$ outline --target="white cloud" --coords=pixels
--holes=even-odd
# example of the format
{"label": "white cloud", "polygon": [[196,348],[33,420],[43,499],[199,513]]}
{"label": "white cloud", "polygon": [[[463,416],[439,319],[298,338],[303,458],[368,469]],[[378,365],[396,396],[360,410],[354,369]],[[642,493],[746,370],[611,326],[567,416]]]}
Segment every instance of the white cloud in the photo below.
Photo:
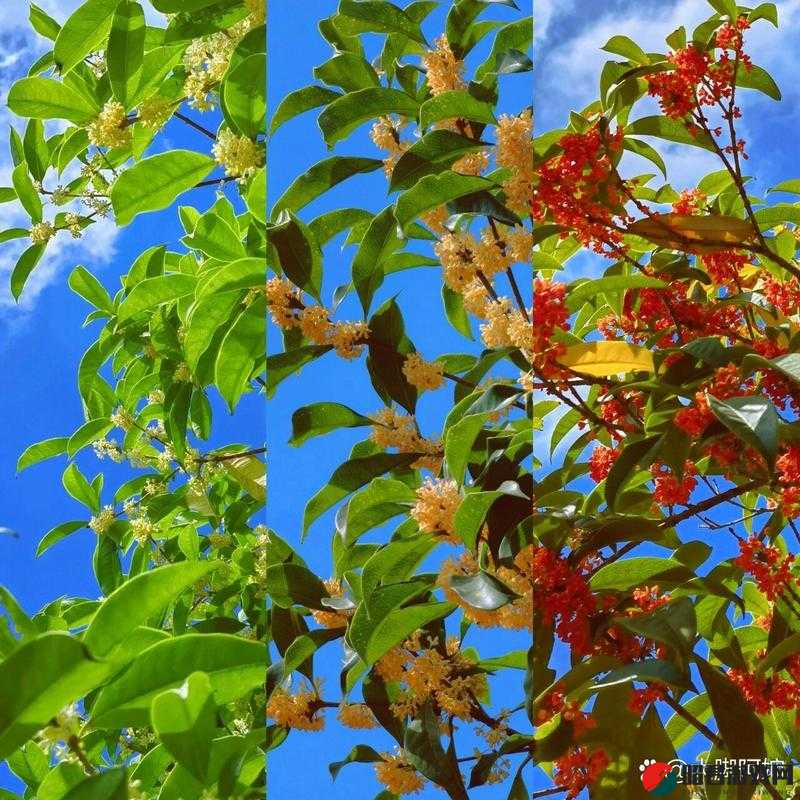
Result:
{"label": "white cloud", "polygon": [[[19,305],[14,302],[9,290],[9,277],[19,256],[30,243],[27,237],[0,245],[0,315],[19,318],[33,308],[42,291],[55,282],[63,280],[65,272],[80,262],[95,271],[107,265],[116,256],[117,227],[112,220],[102,220],[86,229],[82,239],[74,239],[66,232],[59,233],[49,244],[45,254],[29,279]],[[30,29],[27,17],[27,3],[12,2],[0,4],[0,130],[5,131],[12,124],[21,131],[26,123],[13,117],[5,107],[7,93],[13,82],[24,75],[28,65],[46,49],[49,43]],[[15,227],[29,228],[30,219],[16,202],[0,206],[0,231]],[[60,22],[65,20],[84,0],[39,0],[38,4]],[[0,185],[9,186],[12,167],[7,146],[0,142]],[[57,182],[67,183],[75,174],[66,174],[58,180],[51,171],[45,179],[46,187],[53,189]],[[45,219],[52,219],[58,211],[81,211],[77,208],[45,206]],[[163,17],[148,8],[148,21],[152,24],[163,24]],[[55,133],[59,126],[48,125],[48,135]]]}

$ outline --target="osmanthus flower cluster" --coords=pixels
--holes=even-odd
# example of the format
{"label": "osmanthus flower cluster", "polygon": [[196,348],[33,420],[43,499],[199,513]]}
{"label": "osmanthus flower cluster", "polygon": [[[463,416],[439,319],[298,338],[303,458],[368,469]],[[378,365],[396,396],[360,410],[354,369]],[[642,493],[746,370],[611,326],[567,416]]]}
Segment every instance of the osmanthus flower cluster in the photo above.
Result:
{"label": "osmanthus flower cluster", "polygon": [[[10,281],[16,298],[55,235],[91,236],[90,223],[111,212],[120,227],[149,212],[163,211],[163,229],[182,223],[182,239],[128,254],[131,262],[118,276],[94,276],[92,264],[72,270],[63,302],[90,306],[83,334],[88,348],[75,368],[82,416],[70,431],[52,430],[52,420],[29,420],[46,437],[19,456],[19,471],[51,458],[64,456],[63,487],[79,509],[70,523],[57,520],[39,544],[38,553],[55,555],[66,536],[81,537],[93,554],[83,566],[72,557],[69,568],[93,575],[98,587],[94,597],[59,597],[36,613],[27,613],[13,598],[14,585],[2,590],[2,612],[14,621],[0,637],[0,703],[4,721],[0,756],[32,797],[53,793],[152,800],[157,797],[254,798],[264,796],[264,660],[267,529],[261,524],[266,491],[262,435],[242,422],[264,386],[265,290],[265,36],[263,3],[207,3],[200,12],[185,13],[180,3],[83,3],[61,24],[31,4],[31,23],[50,48],[9,91],[10,110],[27,121],[21,135],[12,129],[13,187],[7,191],[30,217],[30,248],[22,253]],[[219,103],[222,112],[200,123],[187,85],[198,82],[203,52],[203,101]],[[219,433],[216,417],[233,414],[225,430],[239,429],[230,442]],[[176,149],[170,124],[185,126],[186,149]],[[13,235],[2,234],[3,247],[14,248]],[[156,11],[171,12],[159,26]]]}
{"label": "osmanthus flower cluster", "polygon": [[[753,90],[779,101],[780,91],[747,44],[752,26],[777,23],[776,7],[768,2],[753,8],[714,0],[711,16],[692,31],[681,26],[668,37],[666,54],[647,52],[627,36],[614,36],[603,49],[615,56],[602,69],[599,100],[570,115],[569,126],[534,138],[533,196],[534,294],[533,412],[542,438],[535,483],[532,592],[514,591],[532,605],[534,638],[529,679],[538,740],[553,765],[553,788],[571,797],[617,797],[641,791],[639,774],[628,766],[680,757],[687,742],[706,741],[708,757],[795,758],[800,754],[798,654],[800,650],[800,574],[795,557],[800,541],[800,450],[798,446],[798,277],[796,204],[767,201],[751,176],[759,175],[759,158],[739,134]],[[640,172],[643,158],[668,177],[675,162],[663,158],[658,141],[670,142],[670,159],[680,160],[683,149],[702,148],[715,156],[718,168],[692,186],[672,186]],[[559,280],[558,271],[582,250],[590,256],[576,281]],[[789,787],[761,782],[760,796],[782,798]],[[487,557],[482,568],[509,587],[514,583]]]}
{"label": "osmanthus flower cluster", "polygon": [[[565,606],[568,588],[534,585],[532,510],[531,384],[537,367],[535,317],[542,340],[565,328],[568,315],[557,292],[543,305],[531,292],[533,141],[532,110],[509,108],[505,75],[529,72],[532,21],[512,5],[449,1],[434,16],[431,4],[344,1],[318,27],[333,53],[313,71],[318,81],[289,93],[277,106],[270,126],[277,140],[296,116],[318,107],[318,127],[333,154],[294,179],[269,211],[267,305],[276,333],[267,362],[267,391],[282,416],[281,391],[302,367],[307,378],[325,357],[331,369],[364,370],[377,396],[351,396],[346,405],[327,401],[326,386],[292,413],[292,444],[314,449],[316,436],[352,429],[355,446],[305,507],[302,536],[291,530],[271,531],[266,570],[270,647],[266,708],[270,771],[292,770],[277,747],[283,739],[343,727],[364,735],[351,753],[330,752],[331,775],[371,762],[378,797],[414,795],[438,788],[451,798],[464,800],[485,783],[524,794],[533,776],[535,726],[518,678],[527,665],[535,604],[541,599],[565,634],[580,625]],[[334,208],[316,217],[308,210],[323,191],[373,171],[387,182],[378,193],[359,192],[358,208]],[[443,304],[440,319],[426,319],[422,334],[413,343],[404,323],[433,285]],[[330,571],[316,575],[308,566],[329,518],[333,534]],[[464,340],[463,352],[442,353],[441,333],[448,323]],[[485,652],[487,629],[504,630],[515,639],[499,651]],[[323,673],[316,652],[341,653],[341,675]],[[492,700],[494,686],[519,687],[519,699],[499,707]],[[361,127],[370,136],[364,153],[351,135]],[[416,267],[429,268],[419,282],[399,274]],[[543,368],[555,363],[556,347]]]}

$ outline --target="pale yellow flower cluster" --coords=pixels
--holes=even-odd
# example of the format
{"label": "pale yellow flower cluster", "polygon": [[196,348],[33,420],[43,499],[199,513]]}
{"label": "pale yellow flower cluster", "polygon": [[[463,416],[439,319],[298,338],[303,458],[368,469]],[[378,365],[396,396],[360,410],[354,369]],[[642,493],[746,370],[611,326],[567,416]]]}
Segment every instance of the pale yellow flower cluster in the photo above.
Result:
{"label": "pale yellow flower cluster", "polygon": [[413,352],[405,358],[402,369],[405,376],[409,383],[421,391],[430,390],[436,390],[444,384],[443,367],[438,362],[426,362],[418,352]]}
{"label": "pale yellow flower cluster", "polygon": [[175,103],[159,95],[156,95],[144,101],[140,106],[137,120],[145,127],[152,130],[158,130],[164,126],[171,117],[175,109]]}
{"label": "pale yellow flower cluster", "polygon": [[468,154],[457,160],[452,166],[452,170],[457,173],[464,175],[477,176],[481,175],[489,166],[489,154],[485,151],[480,151]]}
{"label": "pale yellow flower cluster", "polygon": [[442,479],[428,479],[423,485],[416,490],[417,500],[411,511],[411,515],[416,521],[423,532],[435,534],[453,543],[460,541],[455,534],[455,528],[454,517],[462,501],[462,496],[455,481]]}
{"label": "pale yellow flower cluster", "polygon": [[465,85],[462,75],[463,71],[463,62],[455,57],[446,35],[442,35],[435,40],[434,50],[426,52],[422,57],[422,62],[427,72],[427,79],[431,94],[435,96],[450,90],[463,89]]}
{"label": "pale yellow flower cluster", "polygon": [[503,185],[509,207],[523,214],[529,213],[533,195],[533,129],[532,112],[528,109],[518,116],[503,115],[499,119],[497,129],[497,143],[496,158],[498,165],[509,170],[511,174]]}
{"label": "pale yellow flower cluster", "polygon": [[424,788],[425,783],[424,779],[407,760],[402,754],[392,755],[385,752],[382,756],[383,760],[375,764],[376,777],[386,788],[392,794],[398,796],[402,795],[417,794]]}
{"label": "pale yellow flower cluster", "polygon": [[316,344],[333,346],[339,356],[349,360],[359,356],[368,340],[370,332],[366,322],[330,322],[330,312],[327,308],[320,306],[303,306],[302,293],[287,278],[275,277],[267,281],[266,294],[270,314],[275,324],[285,329],[300,328],[304,335]]}
{"label": "pale yellow flower cluster", "polygon": [[102,461],[106,457],[116,463],[121,463],[124,459],[124,453],[116,442],[103,438],[92,443],[92,447],[97,458]]}
{"label": "pale yellow flower cluster", "polygon": [[419,434],[414,417],[400,414],[390,408],[384,408],[372,415],[372,419],[376,423],[372,427],[371,438],[378,446],[385,448],[395,448],[401,453],[418,453],[425,454],[412,463],[413,468],[425,468],[435,473],[440,472],[443,455],[443,447],[441,441],[427,439]]}
{"label": "pale yellow flower cluster", "polygon": [[144,514],[141,514],[130,520],[131,530],[136,541],[143,546],[150,542],[158,527]]}
{"label": "pale yellow flower cluster", "polygon": [[31,228],[29,235],[31,242],[35,245],[46,245],[55,234],[55,229],[51,222],[44,221],[43,222],[35,223]]}
{"label": "pale yellow flower cluster", "polygon": [[529,352],[533,349],[533,331],[532,324],[518,311],[512,309],[509,298],[502,297],[497,301],[486,304],[485,311],[486,324],[481,325],[481,337],[488,348],[499,348],[513,346]]}
{"label": "pale yellow flower cluster", "polygon": [[125,431],[129,431],[135,426],[135,419],[125,408],[120,406],[111,415],[109,419],[112,425]]}
{"label": "pale yellow flower cluster", "polygon": [[64,220],[65,224],[71,235],[75,239],[80,239],[82,236],[81,217],[75,213],[66,213]]}
{"label": "pale yellow flower cluster", "polygon": [[99,536],[104,535],[115,521],[116,517],[113,506],[107,505],[95,516],[91,517],[88,527]]}
{"label": "pale yellow flower cluster", "polygon": [[52,746],[62,742],[68,742],[71,738],[79,735],[83,722],[77,710],[76,706],[73,704],[61,710],[47,727],[43,729],[39,732],[39,738],[44,744]]}
{"label": "pale yellow flower cluster", "polygon": [[379,149],[387,151],[388,155],[384,162],[384,171],[387,177],[391,176],[395,166],[402,155],[409,148],[410,143],[400,139],[400,129],[402,125],[395,125],[390,118],[383,117],[372,125],[370,134],[372,141]]}
{"label": "pale yellow flower cluster", "polygon": [[108,100],[97,118],[89,125],[88,130],[89,141],[97,147],[120,148],[128,147],[131,142],[131,131],[124,106],[116,100]]}
{"label": "pale yellow flower cluster", "polygon": [[257,171],[264,163],[263,148],[246,136],[237,136],[227,128],[220,131],[212,149],[213,154],[216,160],[225,170],[227,176],[233,177],[245,180]]}

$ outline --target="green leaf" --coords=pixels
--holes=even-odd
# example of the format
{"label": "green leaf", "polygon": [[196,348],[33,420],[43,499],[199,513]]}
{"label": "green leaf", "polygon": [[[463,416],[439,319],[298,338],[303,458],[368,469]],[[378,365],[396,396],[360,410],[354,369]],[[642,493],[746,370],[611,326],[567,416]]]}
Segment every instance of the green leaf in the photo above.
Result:
{"label": "green leaf", "polygon": [[89,420],[76,431],[69,439],[67,447],[67,455],[72,459],[81,449],[101,438],[113,427],[106,416],[105,417]]}
{"label": "green leaf", "polygon": [[[416,498],[413,490],[405,483],[399,480],[378,478],[372,481],[367,488],[353,497],[341,514],[337,515],[336,523],[337,531],[348,546],[353,544],[362,534],[398,515],[407,513]],[[366,565],[362,577],[362,586],[367,586],[370,580],[369,574],[372,568]],[[381,574],[381,579],[388,576]]]}
{"label": "green leaf", "polygon": [[652,162],[660,171],[666,180],[667,177],[667,168],[663,158],[652,146],[643,141],[626,136],[623,142],[624,149],[636,154]]}
{"label": "green leaf", "polygon": [[18,301],[21,295],[28,278],[39,262],[45,250],[45,245],[33,245],[25,250],[19,258],[12,272],[11,279],[11,292],[14,299]]}
{"label": "green leaf", "polygon": [[221,88],[221,97],[222,109],[230,126],[245,136],[254,138],[266,131],[266,80],[267,62],[265,53],[257,53],[247,57],[239,64],[228,71]]}
{"label": "green leaf", "polygon": [[385,0],[341,0],[338,11],[339,15],[346,17],[348,22],[356,20],[357,24],[348,26],[359,32],[393,33],[402,35],[423,45],[427,44],[426,40],[421,31],[420,24],[413,19],[401,9]]}
{"label": "green leaf", "polygon": [[496,610],[511,603],[519,597],[516,593],[491,574],[482,570],[474,575],[468,576],[455,575],[450,580],[450,586],[453,590],[465,603],[474,608],[490,611]]}
{"label": "green leaf", "polygon": [[650,61],[646,53],[633,41],[628,36],[616,35],[611,38],[601,49],[613,54],[620,55],[635,64],[649,65]]}
{"label": "green leaf", "polygon": [[16,471],[19,472],[33,465],[43,461],[65,453],[67,449],[68,437],[56,437],[39,442],[28,447],[20,456],[17,462]]}
{"label": "green leaf", "polygon": [[310,294],[319,302],[322,282],[322,256],[320,248],[307,227],[292,211],[282,211],[274,224],[267,226],[267,239],[277,252],[281,268],[287,277],[297,286]]}
{"label": "green leaf", "polygon": [[295,604],[320,609],[324,608],[322,600],[330,595],[321,580],[308,569],[300,564],[288,563],[282,563],[268,566],[264,583],[267,593],[278,606],[288,608]]}
{"label": "green leaf", "polygon": [[94,513],[98,513],[100,509],[100,504],[98,493],[94,490],[76,464],[73,463],[68,466],[64,472],[62,478],[62,482],[65,489],[70,496],[87,507]]}
{"label": "green leaf", "polygon": [[29,119],[23,140],[23,148],[28,168],[32,177],[38,181],[42,181],[50,164],[50,147],[44,137],[44,123],[38,119]]}
{"label": "green leaf", "polygon": [[232,413],[242,395],[248,388],[250,379],[257,364],[263,359],[266,345],[266,308],[265,299],[262,295],[240,312],[223,339],[215,365],[215,380],[219,391]]}
{"label": "green leaf", "polygon": [[305,173],[297,178],[276,202],[270,215],[274,220],[282,211],[286,210],[296,213],[312,201],[333,187],[355,175],[371,173],[382,167],[383,161],[369,158],[338,156],[334,156],[318,162]]}
{"label": "green leaf", "polygon": [[766,70],[756,65],[753,65],[749,68],[744,68],[737,71],[737,76],[736,85],[742,88],[756,90],[779,102],[782,98],[781,92],[777,84]]}
{"label": "green leaf", "polygon": [[187,675],[197,671],[205,672],[209,677],[217,706],[232,702],[264,684],[265,655],[263,643],[246,640],[234,635],[219,633],[203,634],[188,634],[158,642],[141,653],[121,676],[100,691],[92,711],[92,723],[99,728],[113,728],[121,726],[147,726],[150,722],[150,707],[153,699],[163,692],[181,686]]}
{"label": "green leaf", "polygon": [[82,520],[63,523],[50,530],[48,533],[43,536],[38,545],[36,553],[37,557],[41,556],[57,543],[71,534],[87,526],[87,521]]}
{"label": "green leaf", "polygon": [[611,591],[624,592],[636,587],[655,584],[661,584],[667,581],[683,582],[691,579],[695,575],[690,569],[675,559],[655,557],[634,557],[607,564],[599,569],[591,578],[590,585],[594,592]]}
{"label": "green leaf", "polygon": [[143,159],[121,174],[114,183],[111,190],[111,199],[118,225],[123,226],[128,224],[140,213],[155,211],[169,207],[177,197],[207,177],[215,165],[214,159],[201,153],[177,149]]}
{"label": "green leaf", "polygon": [[604,492],[608,507],[611,511],[615,506],[618,495],[635,470],[649,466],[656,454],[656,449],[661,437],[657,434],[626,445],[622,452],[616,460],[605,480]]}
{"label": "green leaf", "polygon": [[335,780],[342,768],[348,764],[357,763],[376,763],[383,760],[381,755],[372,748],[366,745],[356,745],[343,760],[329,764],[329,769],[332,779]]}
{"label": "green leaf", "polygon": [[661,116],[651,116],[638,119],[626,125],[625,130],[626,136],[633,135],[653,136],[664,140],[703,148],[712,151],[714,150],[714,143],[706,133],[695,126],[690,134],[685,123]]}
{"label": "green leaf", "polygon": [[[367,665],[372,665],[396,645],[404,641],[413,633],[431,622],[445,617],[457,607],[453,604],[432,602],[415,605],[404,608],[396,608],[381,616],[376,613],[374,603],[368,616],[360,607],[352,621],[350,634],[355,648]],[[370,620],[360,631],[356,625],[356,616],[362,621]],[[387,590],[392,587],[382,587]]]}
{"label": "green leaf", "polygon": [[380,81],[374,68],[366,59],[356,53],[339,53],[313,70],[314,77],[329,85],[340,87],[346,92],[357,91],[361,89],[379,86]]}
{"label": "green leaf", "polygon": [[448,130],[432,130],[426,134],[403,153],[392,171],[390,182],[390,191],[410,188],[420,179],[428,175],[438,174],[448,169],[463,156],[486,149],[488,144]]}
{"label": "green leaf", "polygon": [[298,408],[292,415],[292,436],[289,442],[292,446],[299,446],[309,439],[318,436],[343,428],[349,428],[369,426],[375,424],[371,419],[354,411],[348,407],[338,403],[320,402]]}
{"label": "green leaf", "polygon": [[435,123],[447,119],[462,119],[485,124],[495,124],[494,107],[490,103],[481,101],[462,90],[449,90],[441,93],[424,102],[419,109],[419,115],[420,127],[425,130]]}
{"label": "green leaf", "polygon": [[216,732],[216,709],[210,680],[207,674],[194,671],[179,688],[170,690],[155,697],[152,704],[151,713],[153,727],[161,742],[181,766],[188,770],[199,782],[206,782],[212,742]]}
{"label": "green leaf", "polygon": [[771,401],[762,397],[736,397],[725,400],[719,400],[709,394],[708,401],[711,410],[720,422],[744,442],[758,451],[772,464],[777,454],[780,419]]}
{"label": "green leaf", "polygon": [[65,794],[61,796],[58,800],[128,800],[128,783],[125,769],[115,768],[96,775],[92,775],[73,787]]}
{"label": "green leaf", "polygon": [[160,613],[186,590],[203,578],[216,567],[212,562],[187,561],[163,566],[138,575],[130,579],[104,600],[84,634],[83,643],[96,658],[101,659],[106,657],[141,625]]}
{"label": "green leaf", "polygon": [[[253,288],[263,285],[266,275],[266,268],[263,258],[240,258],[226,264],[206,278],[198,285],[197,292],[198,297],[204,303],[215,300],[219,301],[220,294]],[[193,322],[195,314],[202,316],[198,305],[193,312]]]}
{"label": "green leaf", "polygon": [[693,648],[697,630],[697,620],[693,603],[689,598],[682,597],[648,614],[615,618],[614,623],[633,633],[669,646],[680,658],[686,658]]}
{"label": "green leaf", "polygon": [[766,2],[760,4],[751,11],[748,16],[748,19],[751,23],[759,19],[765,19],[769,21],[777,28],[778,26],[778,17],[776,5],[771,2]]}
{"label": "green leaf", "polygon": [[390,205],[374,217],[365,232],[352,263],[352,281],[360,299],[364,314],[368,314],[374,294],[384,281],[384,265],[389,256],[403,244],[397,232],[398,222],[395,218],[394,210]]}
{"label": "green leaf", "polygon": [[447,319],[454,329],[466,338],[470,340],[474,339],[472,331],[470,318],[465,308],[462,295],[452,290],[444,282],[441,289],[443,305]]}
{"label": "green leaf", "polygon": [[418,102],[402,91],[377,87],[352,92],[333,100],[319,116],[319,125],[326,143],[330,149],[339,141],[343,140],[353,131],[368,120],[391,114],[414,118],[417,114]]}
{"label": "green leaf", "polygon": [[658,279],[640,275],[631,276],[608,276],[571,285],[567,299],[566,305],[569,311],[574,312],[579,310],[588,301],[597,301],[602,294],[609,293],[609,294],[644,288],[666,288],[667,284]]}
{"label": "green leaf", "polygon": [[388,405],[390,399],[396,401],[411,413],[416,409],[417,391],[408,381],[402,369],[406,356],[415,349],[406,335],[402,312],[393,297],[381,305],[369,321],[370,339],[367,366],[373,386]]}
{"label": "green leaf", "polygon": [[145,43],[145,16],[140,4],[131,0],[121,0],[114,13],[106,53],[108,75],[114,97],[127,109],[131,107],[131,101],[138,87],[142,72]]}
{"label": "green leaf", "polygon": [[280,126],[306,111],[325,105],[342,96],[341,93],[320,86],[307,86],[286,95],[275,110],[270,125],[270,133],[274,134]]}
{"label": "green leaf", "polygon": [[471,552],[475,549],[477,542],[477,537],[486,515],[493,504],[498,498],[504,496],[502,491],[481,491],[468,493],[463,499],[456,512],[454,520],[455,531],[462,540],[466,548]]}
{"label": "green leaf", "polygon": [[114,312],[114,305],[108,293],[97,278],[82,266],[77,266],[68,278],[68,285],[74,292],[96,308],[105,311],[110,314]]}
{"label": "green leaf", "polygon": [[41,119],[63,119],[79,124],[86,124],[96,116],[99,110],[82,95],[64,83],[55,80],[36,76],[24,78],[14,83],[8,94],[8,107],[18,116]]}
{"label": "green leaf", "polygon": [[194,293],[196,285],[196,280],[194,276],[177,273],[173,273],[145,279],[137,283],[118,309],[117,316],[120,323],[126,322],[142,312],[150,311],[162,305]]}
{"label": "green leaf", "polygon": [[350,494],[369,483],[372,479],[392,470],[408,467],[417,457],[413,454],[397,454],[380,453],[369,456],[352,458],[341,465],[335,470],[326,485],[309,500],[305,508],[303,522],[303,537],[307,534],[310,525],[326,511]]}
{"label": "green leaf", "polygon": [[29,174],[27,164],[23,162],[16,167],[12,174],[12,182],[18,199],[24,209],[35,223],[42,222],[43,206],[40,196],[33,183]]}
{"label": "green leaf", "polygon": [[[225,262],[235,261],[245,256],[246,251],[239,234],[224,219],[214,212],[207,212],[200,217],[191,236],[184,237],[183,241],[186,246],[199,251],[212,258]],[[262,260],[262,279],[265,273],[265,266]]]}
{"label": "green leaf", "polygon": [[53,41],[55,40],[60,30],[60,25],[42,9],[31,2],[29,13],[29,20],[34,30],[40,35]]}
{"label": "green leaf", "polygon": [[273,397],[278,386],[287,378],[299,372],[304,366],[330,351],[332,347],[328,345],[308,345],[267,357],[267,398]]}
{"label": "green leaf", "polygon": [[765,757],[764,733],[762,724],[742,695],[740,691],[723,672],[700,657],[695,658],[702,679],[705,684],[720,734],[730,755],[735,758],[761,758]]}
{"label": "green leaf", "polygon": [[87,55],[101,48],[111,29],[113,14],[120,0],[85,0],[66,21],[56,37],[54,48],[54,60],[60,72],[65,74],[82,62]]}
{"label": "green leaf", "polygon": [[254,455],[243,455],[235,458],[228,458],[223,462],[225,470],[230,474],[251,497],[263,504],[266,500],[266,465]]}
{"label": "green leaf", "polygon": [[452,750],[445,753],[441,744],[441,733],[437,715],[432,711],[430,704],[426,703],[421,714],[408,722],[405,733],[403,748],[408,760],[418,771],[437,784],[448,787],[448,796],[454,800],[469,800],[458,765]]}
{"label": "green leaf", "polygon": [[86,648],[76,639],[62,632],[48,632],[14,650],[0,665],[0,758],[6,758],[25,742],[46,726],[63,708],[97,687],[107,675],[108,666],[92,660]]}
{"label": "green leaf", "polygon": [[471,176],[450,172],[446,172],[438,175],[430,175],[421,179],[410,189],[401,194],[396,203],[396,216],[398,224],[405,230],[425,212],[443,205],[460,197],[484,190],[495,188],[493,181],[477,176]]}

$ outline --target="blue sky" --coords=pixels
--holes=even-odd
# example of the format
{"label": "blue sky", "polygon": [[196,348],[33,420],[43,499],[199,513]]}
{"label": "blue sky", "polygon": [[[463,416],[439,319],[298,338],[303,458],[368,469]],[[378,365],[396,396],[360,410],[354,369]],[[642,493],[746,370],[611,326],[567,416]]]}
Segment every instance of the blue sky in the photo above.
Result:
{"label": "blue sky", "polygon": [[[291,432],[291,413],[299,406],[320,401],[339,401],[363,413],[373,413],[383,405],[369,383],[363,359],[349,363],[329,354],[280,387],[267,409],[270,478],[267,514],[270,526],[294,544],[298,542],[303,509],[308,498],[327,481],[330,474],[345,458],[351,446],[366,436],[364,430],[343,431],[310,441],[298,449],[286,446]],[[344,769],[332,785],[327,768],[329,762],[343,758],[355,743],[366,743],[390,752],[394,741],[379,732],[359,733],[340,728],[331,714],[324,734],[295,733],[268,758],[269,793],[274,798],[298,796],[298,780],[302,786],[302,797],[324,796],[332,800],[370,799],[380,788],[369,765],[354,765]],[[306,0],[301,15],[284,3],[272,5],[269,23],[270,81],[269,94],[272,107],[288,92],[311,83],[312,68],[330,58],[330,48],[316,31],[316,21],[334,11],[333,2]],[[427,359],[448,352],[480,352],[481,346],[458,335],[444,320],[440,299],[441,277],[439,268],[425,268],[394,276],[381,288],[372,308],[398,292],[409,336]],[[315,111],[285,125],[277,132],[269,147],[270,197],[274,200],[298,174],[329,154],[317,129]],[[301,213],[306,220],[333,208],[357,206],[376,212],[390,203],[384,173],[356,177],[325,195]],[[331,513],[315,523],[300,551],[311,567],[324,576],[331,570],[330,544],[333,527]],[[323,297],[328,303],[335,287],[349,280],[353,247],[341,252],[341,236],[325,250],[325,279]],[[422,395],[418,415],[423,434],[437,436],[453,396],[449,388]],[[502,110],[517,113],[531,103],[531,75],[507,77],[502,88]],[[317,659],[317,672],[325,679],[324,697],[338,697],[339,647],[333,643]],[[485,657],[528,646],[529,636],[478,634],[474,640]],[[379,157],[365,127],[335,148],[334,154]],[[493,687],[496,701],[517,704],[522,694],[522,671]],[[423,27],[430,41],[443,31],[443,13],[434,12]],[[341,306],[336,319],[361,319],[361,311],[353,297]],[[506,800],[507,787],[475,789],[475,797]],[[518,17],[506,7],[485,16],[510,21]],[[270,328],[270,352],[280,350],[280,332]],[[444,796],[429,786],[418,797],[425,800]],[[384,540],[393,527],[369,540]],[[475,53],[480,62],[485,56],[484,47]],[[411,249],[426,252],[416,241]]]}

